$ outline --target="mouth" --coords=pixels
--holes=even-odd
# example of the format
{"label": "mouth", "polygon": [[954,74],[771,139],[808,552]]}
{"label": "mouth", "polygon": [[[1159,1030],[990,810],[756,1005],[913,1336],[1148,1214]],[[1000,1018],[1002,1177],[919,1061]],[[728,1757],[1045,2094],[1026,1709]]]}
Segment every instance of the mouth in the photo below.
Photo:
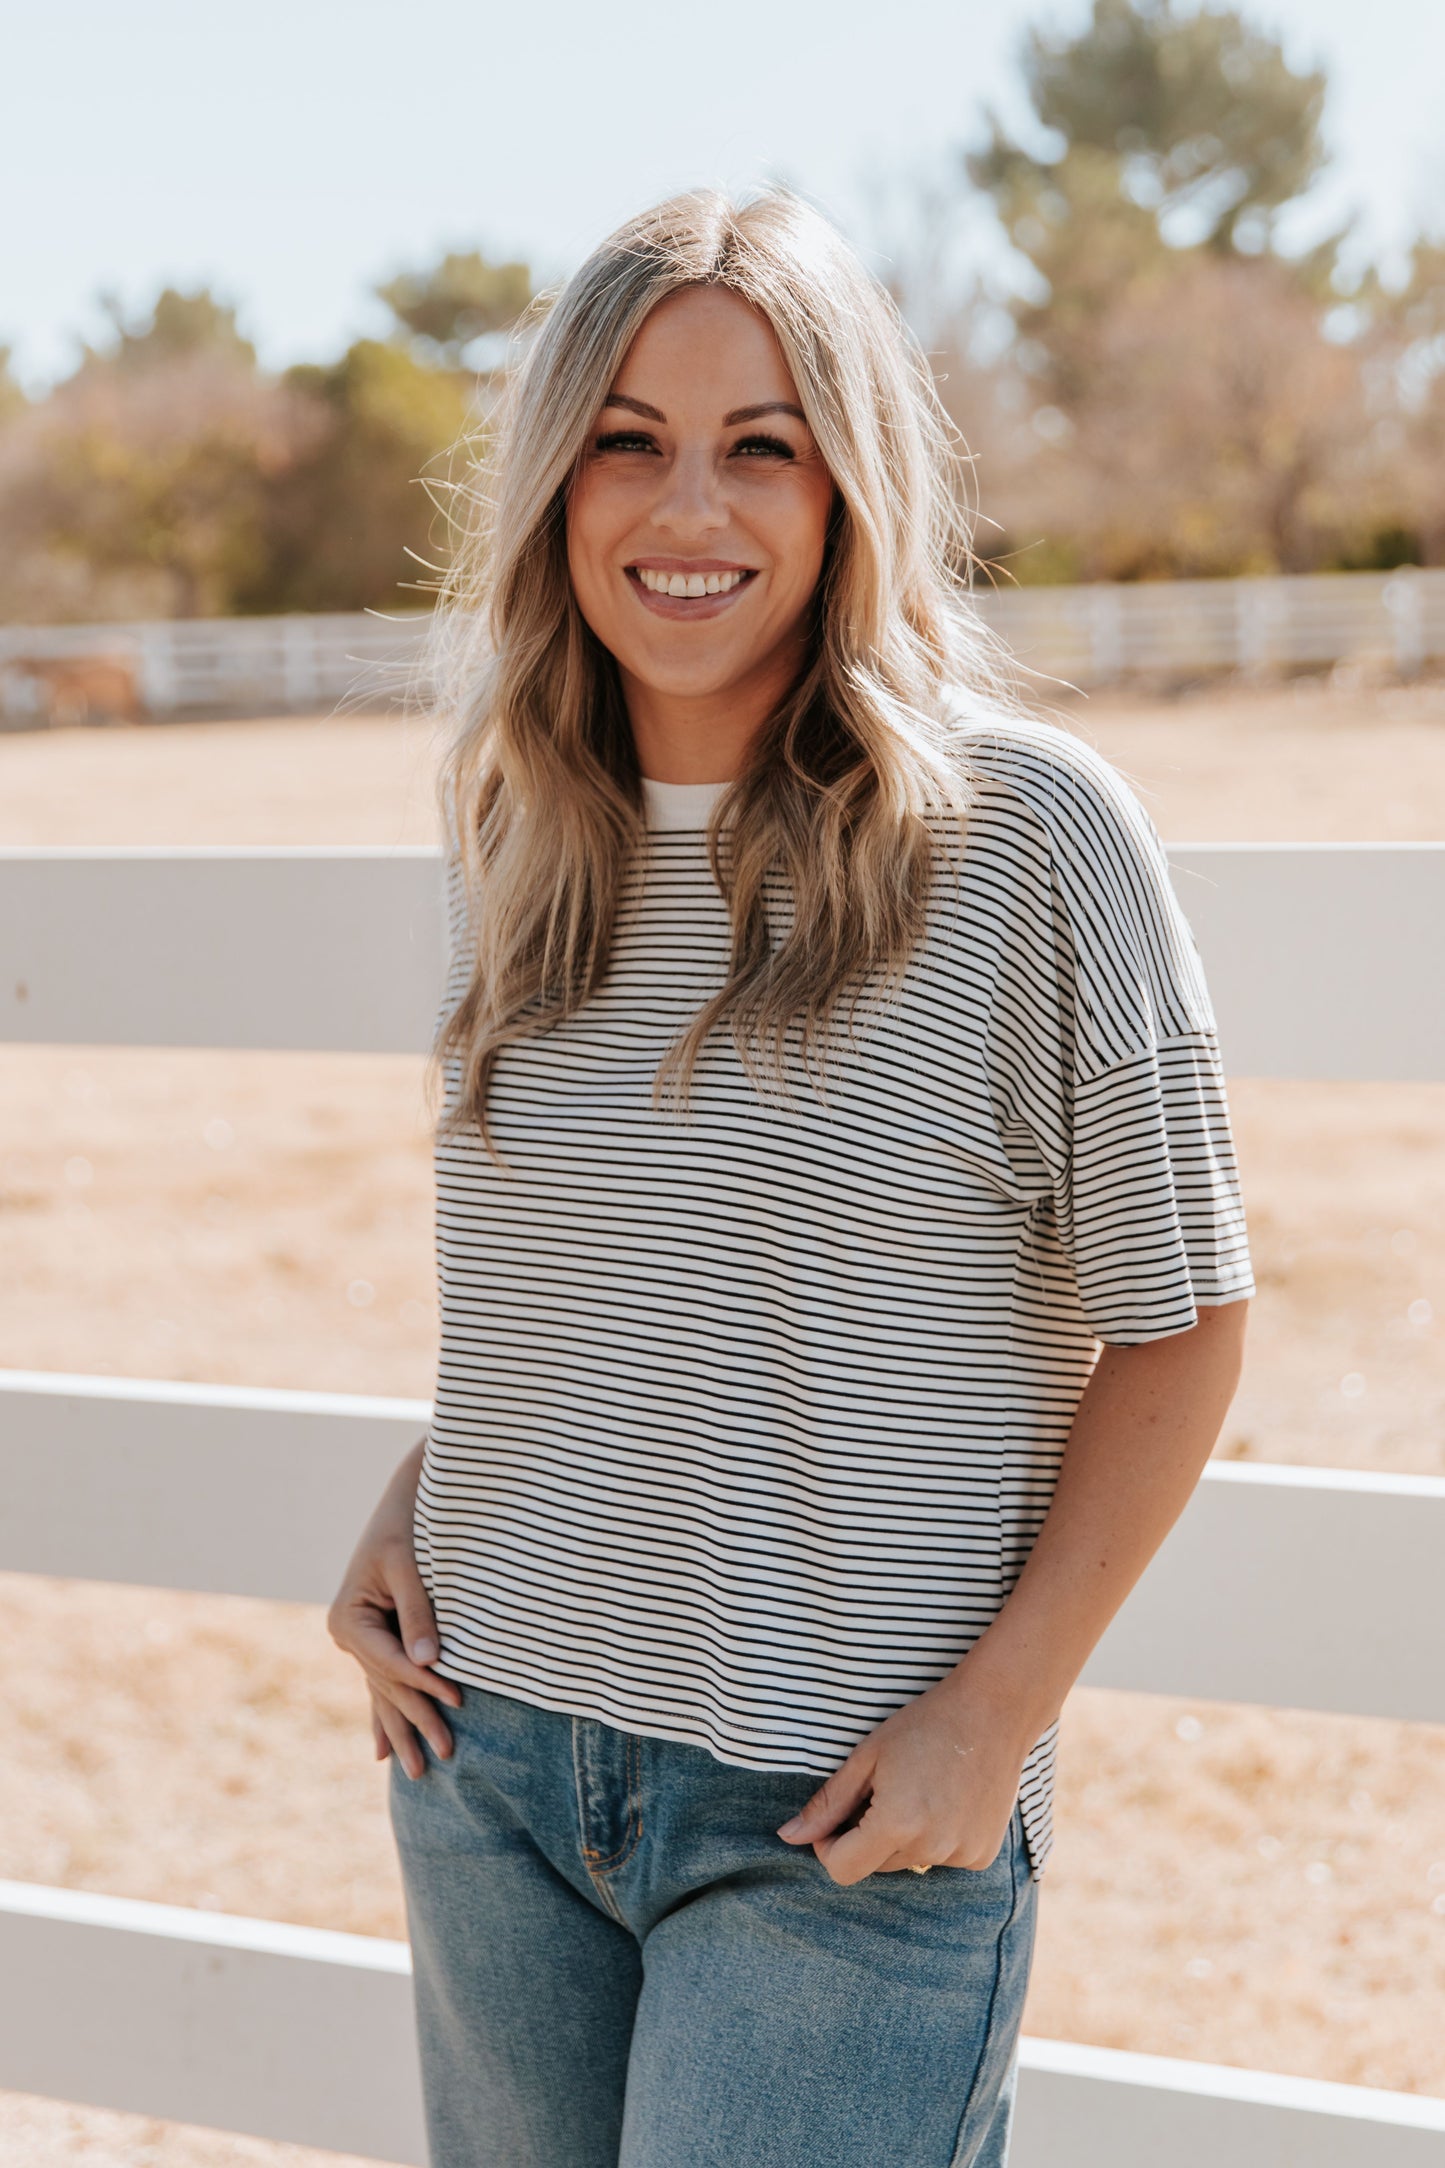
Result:
{"label": "mouth", "polygon": [[757,568],[706,560],[687,561],[674,559],[630,564],[625,569],[627,580],[641,603],[655,614],[685,620],[715,617],[730,608],[758,576]]}

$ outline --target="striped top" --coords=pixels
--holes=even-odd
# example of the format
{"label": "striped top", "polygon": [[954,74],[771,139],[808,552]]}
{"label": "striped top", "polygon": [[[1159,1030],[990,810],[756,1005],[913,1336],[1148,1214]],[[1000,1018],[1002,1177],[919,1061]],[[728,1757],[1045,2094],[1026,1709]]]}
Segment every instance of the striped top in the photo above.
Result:
{"label": "striped top", "polygon": [[[473,1125],[435,1150],[442,1352],[416,1507],[417,1558],[438,1614],[442,1674],[557,1710],[700,1746],[742,1767],[830,1772],[878,1721],[950,1670],[995,1615],[1015,1582],[1049,1503],[1070,1423],[1102,1341],[1129,1346],[1188,1329],[1198,1309],[1253,1289],[1211,1002],[1153,823],[1115,769],[1081,742],[1041,721],[989,718],[968,739],[977,792],[959,870],[939,874],[926,927],[898,994],[854,1049],[833,1057],[825,1107],[803,1087],[792,1107],[761,1101],[725,1038],[704,1050],[687,1123],[652,1111],[657,1059],[723,977],[730,929],[706,860],[705,824],[721,789],[647,785],[648,839],[627,879],[608,979],[581,1013],[500,1057],[490,1106],[506,1174],[484,1156]],[[1055,1724],[1029,1751],[1019,1794],[1034,1874],[1050,1850]],[[471,970],[465,897],[454,852],[448,866],[452,1003]]]}

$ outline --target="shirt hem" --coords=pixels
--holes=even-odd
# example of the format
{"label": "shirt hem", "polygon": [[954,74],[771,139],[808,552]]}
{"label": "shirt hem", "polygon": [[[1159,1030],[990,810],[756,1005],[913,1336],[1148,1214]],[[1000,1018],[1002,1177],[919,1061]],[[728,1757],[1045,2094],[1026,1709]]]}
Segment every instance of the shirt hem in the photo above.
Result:
{"label": "shirt hem", "polygon": [[[461,1685],[471,1685],[556,1715],[573,1716],[625,1730],[639,1736],[697,1748],[724,1765],[761,1773],[831,1775],[847,1754],[833,1750],[822,1760],[744,1760],[739,1754],[722,1752],[702,1727],[666,1723],[605,1708],[584,1695],[548,1693],[529,1684],[521,1686],[513,1676],[489,1675],[480,1665],[468,1667],[444,1655],[429,1668]],[[1030,1828],[1030,1812],[1021,1787],[1014,1804],[1021,1808],[1031,1879],[1039,1880],[1052,1848],[1051,1791],[1042,1798],[1035,1797],[1042,1825],[1037,1833]],[[1057,1733],[1054,1725],[1038,1744],[1044,1745]]]}

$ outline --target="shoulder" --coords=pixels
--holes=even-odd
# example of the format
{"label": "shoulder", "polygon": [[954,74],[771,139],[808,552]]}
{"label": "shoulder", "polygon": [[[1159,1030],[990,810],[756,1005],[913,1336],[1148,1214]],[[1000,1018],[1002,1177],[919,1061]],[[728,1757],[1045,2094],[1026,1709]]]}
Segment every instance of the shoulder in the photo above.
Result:
{"label": "shoulder", "polygon": [[1000,712],[970,716],[963,721],[957,743],[973,781],[983,818],[1007,811],[1033,828],[1059,866],[1087,873],[1091,866],[1102,876],[1124,864],[1147,862],[1162,869],[1165,853],[1153,821],[1128,781],[1108,759],[1079,737],[1038,717]]}
{"label": "shoulder", "polygon": [[964,865],[972,837],[994,864],[1007,860],[1031,889],[1034,909],[1051,913],[1068,946],[1075,983],[1088,1014],[1080,1026],[1098,1038],[1097,1058],[1116,1058],[1121,1046],[1213,1028],[1213,1014],[1197,945],[1172,887],[1166,850],[1149,813],[1119,770],[1087,742],[1041,719],[1004,713],[960,719],[959,748],[974,781],[974,809],[964,836]]}

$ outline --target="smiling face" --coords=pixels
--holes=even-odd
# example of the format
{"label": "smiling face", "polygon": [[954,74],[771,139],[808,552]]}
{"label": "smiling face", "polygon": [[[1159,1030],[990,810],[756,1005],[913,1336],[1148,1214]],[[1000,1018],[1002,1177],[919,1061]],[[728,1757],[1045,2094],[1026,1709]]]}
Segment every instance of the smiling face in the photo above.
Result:
{"label": "smiling face", "polygon": [[749,739],[791,686],[802,668],[834,495],[833,481],[811,434],[774,333],[762,314],[722,287],[695,287],[671,295],[649,314],[620,367],[588,439],[567,503],[568,560],[576,601],[587,624],[618,663],[643,773],[663,781],[728,781],[739,771]]}

